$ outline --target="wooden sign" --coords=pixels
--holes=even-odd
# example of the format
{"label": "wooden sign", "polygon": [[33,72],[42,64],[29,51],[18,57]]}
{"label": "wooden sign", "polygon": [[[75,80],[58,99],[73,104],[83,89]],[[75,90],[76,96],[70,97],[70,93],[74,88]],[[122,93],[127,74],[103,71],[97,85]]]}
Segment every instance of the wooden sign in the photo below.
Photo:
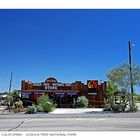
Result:
{"label": "wooden sign", "polygon": [[98,88],[98,80],[88,80],[87,82],[88,88],[94,88],[94,89]]}

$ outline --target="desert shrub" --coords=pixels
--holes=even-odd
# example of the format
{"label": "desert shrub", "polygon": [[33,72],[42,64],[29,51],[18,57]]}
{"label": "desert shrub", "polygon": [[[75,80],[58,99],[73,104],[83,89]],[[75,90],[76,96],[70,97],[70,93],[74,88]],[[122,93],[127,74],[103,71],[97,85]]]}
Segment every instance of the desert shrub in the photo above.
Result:
{"label": "desert shrub", "polygon": [[104,107],[104,111],[108,111],[117,112],[124,112],[126,108],[126,104],[122,102],[122,103],[117,104],[114,102],[115,103],[111,102],[113,103],[108,102],[110,103],[106,103]]}
{"label": "desert shrub", "polygon": [[20,112],[23,111],[23,102],[21,101],[16,101],[14,104],[14,110],[15,114],[16,112]]}
{"label": "desert shrub", "polygon": [[104,111],[111,111],[111,108],[109,104],[105,104],[104,109]]}
{"label": "desert shrub", "polygon": [[57,103],[54,103],[53,106],[55,109],[57,107]]}
{"label": "desert shrub", "polygon": [[18,108],[23,108],[23,102],[21,101],[16,101],[15,103],[15,107]]}
{"label": "desert shrub", "polygon": [[133,104],[130,104],[130,112],[137,112],[138,111],[138,107],[135,103],[131,103]]}
{"label": "desert shrub", "polygon": [[140,95],[138,95],[137,100],[140,101]]}
{"label": "desert shrub", "polygon": [[48,96],[47,96],[43,94],[44,95],[42,95],[39,97],[37,102],[39,103],[37,104],[43,104],[47,102],[48,102]]}
{"label": "desert shrub", "polygon": [[121,111],[120,106],[121,105],[117,104],[114,103],[111,107],[112,111],[115,112],[120,112]]}
{"label": "desert shrub", "polygon": [[113,95],[111,94],[112,95],[108,95],[108,97],[104,107],[104,111],[120,112],[125,112],[127,108],[128,103],[129,105],[129,100],[128,96],[118,96],[118,99],[116,95],[115,97],[114,93]]}
{"label": "desert shrub", "polygon": [[53,111],[54,107],[52,103],[48,102],[46,102],[46,103],[42,105],[44,112],[49,112]]}
{"label": "desert shrub", "polygon": [[140,102],[140,95],[135,95],[134,97],[133,95],[134,101],[139,102]]}
{"label": "desert shrub", "polygon": [[119,106],[121,112],[124,112],[126,109],[127,104],[125,103],[120,103]]}
{"label": "desert shrub", "polygon": [[40,105],[42,104],[39,104],[36,106],[37,112],[43,112],[44,110],[42,106]]}
{"label": "desert shrub", "polygon": [[36,106],[34,105],[30,106],[28,106],[27,111],[26,113],[31,114],[35,114],[37,111]]}
{"label": "desert shrub", "polygon": [[79,97],[78,97],[76,105],[76,107],[81,108],[86,108],[88,105],[88,100],[85,96],[81,96]]}
{"label": "desert shrub", "polygon": [[43,95],[41,95],[38,100],[38,106],[39,104],[38,109],[39,109],[45,112],[49,112],[53,111],[53,110],[55,107],[55,105],[52,105],[54,104],[49,101],[47,96]]}

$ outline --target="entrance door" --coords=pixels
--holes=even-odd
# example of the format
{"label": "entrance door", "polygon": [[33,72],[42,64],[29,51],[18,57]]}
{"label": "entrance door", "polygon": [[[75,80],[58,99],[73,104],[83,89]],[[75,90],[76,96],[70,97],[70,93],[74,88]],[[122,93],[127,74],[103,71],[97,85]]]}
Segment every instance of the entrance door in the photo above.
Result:
{"label": "entrance door", "polygon": [[67,95],[66,93],[64,94],[59,94],[55,95],[55,99],[54,99],[57,105],[57,107],[67,108],[71,108],[74,107],[76,96],[74,95]]}

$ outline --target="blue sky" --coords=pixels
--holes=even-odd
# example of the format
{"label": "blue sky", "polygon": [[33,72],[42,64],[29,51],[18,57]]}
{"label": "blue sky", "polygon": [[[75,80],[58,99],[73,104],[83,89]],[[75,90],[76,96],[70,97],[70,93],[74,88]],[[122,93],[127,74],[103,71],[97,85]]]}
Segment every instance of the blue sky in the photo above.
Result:
{"label": "blue sky", "polygon": [[44,81],[50,76],[54,77],[61,82],[73,82],[76,80],[80,80],[85,83],[89,79],[107,80],[106,74],[111,68],[128,61],[128,41],[135,43],[135,47],[132,50],[132,57],[136,64],[140,65],[140,59],[138,59],[140,52],[140,10],[103,10],[98,9],[94,10],[87,9],[83,10],[46,10],[8,10],[0,10],[0,92],[7,91],[9,85],[10,73],[13,72],[13,84],[12,89],[20,89],[21,80],[40,82]]}

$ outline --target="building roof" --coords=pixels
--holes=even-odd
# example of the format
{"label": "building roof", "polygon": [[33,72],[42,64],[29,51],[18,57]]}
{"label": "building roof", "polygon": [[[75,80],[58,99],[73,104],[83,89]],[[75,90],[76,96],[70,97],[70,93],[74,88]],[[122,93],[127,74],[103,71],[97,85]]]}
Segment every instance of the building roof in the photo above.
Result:
{"label": "building roof", "polygon": [[57,80],[55,78],[51,77],[50,77],[46,79],[45,83],[57,83]]}

